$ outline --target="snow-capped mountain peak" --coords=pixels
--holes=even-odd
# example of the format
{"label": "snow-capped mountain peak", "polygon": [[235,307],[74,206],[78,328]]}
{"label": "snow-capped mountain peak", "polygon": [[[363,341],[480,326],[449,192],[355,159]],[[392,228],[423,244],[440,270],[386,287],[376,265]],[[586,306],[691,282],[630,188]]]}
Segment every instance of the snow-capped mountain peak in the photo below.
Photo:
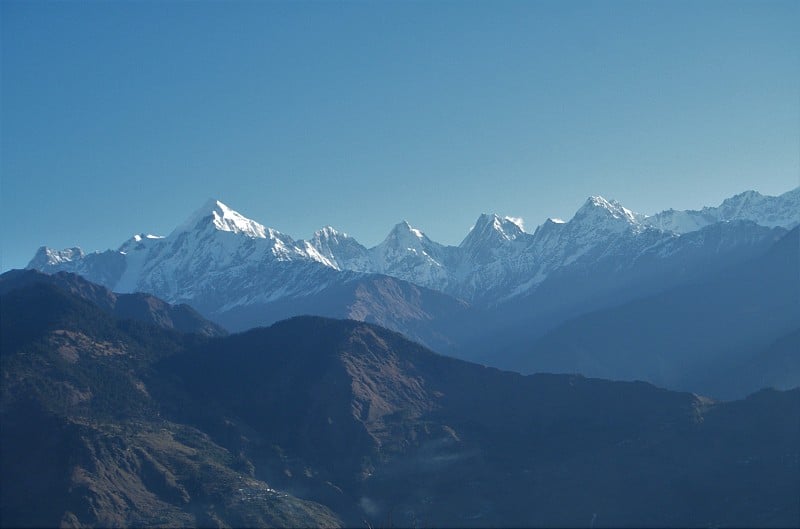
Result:
{"label": "snow-capped mountain peak", "polygon": [[127,253],[133,250],[141,249],[147,245],[165,238],[166,237],[150,234],[141,233],[139,234],[135,234],[118,248],[118,252]]}
{"label": "snow-capped mountain peak", "polygon": [[459,246],[462,248],[473,248],[477,246],[488,244],[493,246],[499,243],[515,240],[520,236],[525,233],[520,224],[519,220],[508,217],[502,217],[496,214],[488,214],[484,213],[479,216],[474,225]]}
{"label": "snow-capped mountain peak", "polygon": [[369,254],[373,271],[416,282],[424,286],[441,285],[448,283],[449,272],[445,264],[448,252],[448,248],[431,240],[420,230],[411,226],[408,222],[404,220],[393,227],[383,242],[369,250]]}
{"label": "snow-capped mountain peak", "polygon": [[85,257],[84,251],[78,247],[67,248],[62,250],[58,250],[42,246],[37,251],[35,255],[27,267],[39,269],[48,266],[54,266],[82,259]]}
{"label": "snow-capped mountain peak", "polygon": [[251,238],[267,238],[268,234],[272,236],[273,229],[268,230],[261,224],[244,216],[216,199],[209,199],[202,207],[197,210],[183,223],[174,231],[172,235],[197,229],[201,223],[211,225],[216,230],[243,234]]}
{"label": "snow-capped mountain peak", "polygon": [[326,226],[315,232],[309,241],[303,241],[305,250],[313,259],[338,270],[347,270],[363,272],[369,271],[371,264],[367,249],[346,233],[337,230],[331,226]]}
{"label": "snow-capped mountain peak", "polygon": [[501,217],[496,214],[489,215],[483,214],[479,219],[473,231],[480,226],[484,229],[490,229],[494,232],[500,235],[507,240],[513,240],[524,232],[519,220],[508,217]]}
{"label": "snow-capped mountain peak", "polygon": [[615,200],[608,200],[601,196],[590,196],[585,203],[579,212],[585,209],[597,210],[597,209],[605,211],[610,215],[616,218],[624,219],[630,222],[635,222],[636,218],[636,214],[626,208]]}
{"label": "snow-capped mountain peak", "polygon": [[600,196],[591,196],[575,214],[569,224],[590,224],[596,227],[622,229],[626,229],[632,227],[638,227],[643,216],[628,209],[615,200],[608,200]]}
{"label": "snow-capped mountain peak", "polygon": [[405,221],[396,224],[382,242],[369,250],[353,238],[327,225],[307,240],[297,240],[247,218],[216,199],[207,202],[166,238],[142,234],[132,236],[116,250],[86,253],[79,248],[60,250],[40,248],[27,267],[52,272],[62,270],[77,273],[119,292],[146,291],[173,302],[192,301],[222,311],[234,306],[314,293],[326,285],[313,277],[330,277],[331,270],[385,274],[438,290],[472,302],[493,303],[529,293],[554,273],[572,266],[589,267],[602,259],[619,259],[618,266],[624,268],[644,254],[670,255],[669,246],[682,235],[718,223],[745,219],[761,226],[790,229],[800,223],[800,187],[775,198],[750,191],[728,198],[718,207],[707,207],[697,211],[667,211],[648,217],[630,211],[617,202],[598,196],[590,197],[568,222],[549,218],[531,234],[524,231],[519,220],[494,214],[482,214],[458,247],[440,245]]}
{"label": "snow-capped mountain peak", "polygon": [[401,241],[417,239],[418,240],[428,240],[427,236],[420,230],[411,226],[407,220],[403,220],[395,225],[385,239],[384,243],[391,241]]}
{"label": "snow-capped mountain peak", "polygon": [[408,251],[431,254],[437,253],[435,248],[442,246],[431,240],[420,230],[411,226],[405,219],[394,226],[384,240],[378,246],[374,247],[371,251],[381,254],[387,251],[395,252],[400,251]]}
{"label": "snow-capped mountain peak", "polygon": [[317,240],[324,240],[341,237],[349,237],[346,233],[340,232],[333,227],[329,225],[318,230],[313,234],[313,238]]}
{"label": "snow-capped mountain peak", "polygon": [[762,226],[790,228],[797,225],[800,217],[800,187],[777,196],[767,196],[752,190],[746,191],[725,199],[718,207],[705,207],[700,210],[678,210],[670,209],[646,218],[645,223],[663,230],[682,234],[698,230],[711,224],[722,221],[750,220]]}
{"label": "snow-capped mountain peak", "polygon": [[724,199],[722,204],[742,202],[746,202],[763,197],[763,195],[757,191],[753,190],[746,190],[731,197]]}

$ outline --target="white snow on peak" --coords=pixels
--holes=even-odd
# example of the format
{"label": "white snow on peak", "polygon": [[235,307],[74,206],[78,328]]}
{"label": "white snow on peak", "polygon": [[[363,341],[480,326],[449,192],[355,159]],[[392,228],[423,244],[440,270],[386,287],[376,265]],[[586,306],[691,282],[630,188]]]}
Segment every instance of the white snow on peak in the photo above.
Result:
{"label": "white snow on peak", "polygon": [[135,234],[120,246],[117,251],[124,254],[137,250],[141,250],[145,247],[150,245],[165,238],[166,237],[150,234],[141,233],[139,234]]}
{"label": "white snow on peak", "polygon": [[166,238],[164,236],[160,236],[151,234],[147,234],[141,233],[143,234],[135,234],[132,238],[134,242],[140,242],[144,240],[154,240]]}
{"label": "white snow on peak", "polygon": [[448,248],[429,239],[422,231],[411,226],[408,222],[404,220],[393,227],[383,242],[367,251],[370,261],[371,271],[385,274],[407,280],[431,288],[448,283],[449,272],[444,262],[448,252]]}
{"label": "white snow on peak", "polygon": [[329,225],[314,232],[313,237],[316,239],[333,238],[340,237],[350,238],[346,233],[340,232],[333,227]]}
{"label": "white snow on peak", "polygon": [[548,219],[532,233],[524,232],[522,219],[483,213],[458,247],[440,245],[404,220],[393,227],[384,241],[369,250],[349,235],[327,226],[317,231],[308,241],[297,240],[245,217],[216,199],[206,203],[166,238],[137,233],[116,251],[86,254],[78,247],[57,251],[42,246],[27,267],[48,271],[64,270],[84,274],[118,292],[147,291],[174,303],[202,299],[209,303],[224,299],[224,306],[314,292],[325,286],[332,270],[385,274],[448,293],[466,300],[502,300],[531,291],[554,272],[577,263],[586,266],[605,255],[635,256],[656,244],[718,222],[749,220],[763,226],[790,228],[800,224],[800,187],[774,198],[750,191],[728,198],[717,207],[707,207],[697,211],[667,211],[648,217],[633,212],[615,201],[598,196],[590,197],[568,222],[554,218]]}
{"label": "white snow on peak", "polygon": [[587,201],[586,205],[606,210],[616,218],[623,218],[632,222],[635,221],[635,214],[631,211],[623,206],[618,202],[614,200],[607,200],[601,196],[591,196]]}
{"label": "white snow on peak", "polygon": [[252,220],[229,208],[221,202],[216,201],[216,207],[212,212],[214,224],[218,230],[244,234],[254,238],[266,238],[266,231],[264,226]]}
{"label": "white snow on peak", "polygon": [[396,226],[397,232],[407,232],[411,234],[419,239],[427,238],[422,231],[418,229],[413,227],[405,220],[404,220]]}
{"label": "white snow on peak", "polygon": [[698,230],[713,223],[724,221],[749,220],[766,227],[781,227],[790,229],[800,223],[800,186],[778,196],[769,196],[750,190],[725,199],[718,207],[705,207],[700,210],[678,210],[670,209],[645,218],[645,223],[662,230],[682,234]]}
{"label": "white snow on peak", "polygon": [[546,219],[552,223],[557,224],[564,224],[565,222],[564,220],[559,218],[555,218],[551,217],[551,218]]}
{"label": "white snow on peak", "polygon": [[329,225],[315,232],[309,241],[301,241],[305,250],[312,259],[337,270],[348,270],[362,272],[367,272],[371,270],[371,263],[367,249],[347,234],[339,231]]}
{"label": "white snow on peak", "polygon": [[489,214],[484,213],[479,216],[467,235],[458,247],[464,248],[480,246],[486,244],[494,245],[497,241],[512,241],[524,233],[521,218],[509,217],[501,217],[495,213]]}
{"label": "white snow on peak", "polygon": [[524,219],[521,217],[504,216],[504,220],[505,220],[514,224],[522,231],[524,231]]}
{"label": "white snow on peak", "polygon": [[217,231],[240,233],[252,238],[267,238],[268,234],[272,236],[275,230],[268,230],[261,224],[244,216],[216,199],[211,199],[193,213],[186,221],[173,231],[173,235],[196,229],[199,223],[208,219]]}
{"label": "white snow on peak", "polygon": [[600,196],[591,196],[575,214],[572,219],[568,224],[579,225],[584,225],[591,228],[609,229],[616,231],[632,228],[639,230],[644,228],[640,221],[644,219],[643,215],[634,212],[624,207],[618,202],[614,200],[607,200]]}
{"label": "white snow on peak", "polygon": [[86,254],[80,247],[75,247],[58,250],[43,246],[38,251],[32,262],[36,261],[37,265],[56,265],[68,263],[79,260],[84,258]]}
{"label": "white snow on peak", "polygon": [[392,241],[396,241],[400,242],[408,240],[412,237],[421,240],[428,240],[427,236],[420,230],[411,226],[408,221],[404,220],[394,226],[384,241],[384,244]]}
{"label": "white snow on peak", "polygon": [[326,256],[312,241],[300,241],[303,245],[303,249],[308,256],[313,260],[321,263],[326,266],[340,271],[342,268],[336,261],[335,257],[332,252],[328,251]]}

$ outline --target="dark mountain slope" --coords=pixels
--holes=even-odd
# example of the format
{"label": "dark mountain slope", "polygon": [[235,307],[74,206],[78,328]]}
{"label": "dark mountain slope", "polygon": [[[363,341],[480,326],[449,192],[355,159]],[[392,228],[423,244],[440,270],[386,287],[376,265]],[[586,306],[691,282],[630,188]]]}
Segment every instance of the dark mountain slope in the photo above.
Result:
{"label": "dark mountain slope", "polygon": [[53,285],[65,291],[76,295],[90,302],[120,319],[129,319],[157,325],[164,328],[210,336],[219,336],[227,333],[221,327],[203,318],[197,311],[185,304],[173,306],[151,295],[142,293],[126,294],[116,294],[101,286],[90,282],[75,274],[64,272],[58,272],[51,275],[33,270],[13,270],[0,275],[0,294],[5,294],[15,289],[41,283]]}
{"label": "dark mountain slope", "polygon": [[598,254],[589,259],[584,256],[575,264],[554,272],[529,295],[518,297],[474,313],[473,320],[463,326],[468,332],[458,340],[464,350],[459,353],[465,358],[500,367],[518,369],[514,364],[508,362],[507,355],[527,349],[530,344],[558,326],[582,315],[655,295],[677,287],[707,281],[733,266],[740,266],[762,255],[787,233],[783,228],[768,228],[744,221],[717,223],[665,242],[658,239],[637,238],[637,251],[619,249]]}
{"label": "dark mountain slope", "polygon": [[467,304],[448,295],[398,279],[381,275],[353,275],[352,279],[344,282],[335,282],[321,291],[311,295],[266,303],[235,307],[228,311],[208,315],[231,331],[241,331],[260,326],[265,326],[298,315],[311,315],[364,321],[401,332],[411,339],[438,350],[448,350],[455,347],[454,332],[469,309]]}
{"label": "dark mountain slope", "polygon": [[143,421],[108,423],[77,421],[47,413],[31,405],[15,407],[2,415],[4,445],[0,458],[2,481],[0,527],[42,527],[69,526],[132,527],[220,526],[251,527],[332,526],[340,524],[335,516],[323,506],[298,499],[275,489],[249,475],[239,459],[196,429],[167,421]]}
{"label": "dark mountain slope", "polygon": [[120,320],[85,299],[46,282],[34,282],[0,296],[0,375],[2,379],[0,414],[2,449],[0,456],[0,523],[3,527],[98,526],[232,526],[337,525],[337,518],[327,509],[274,490],[248,473],[249,464],[215,443],[197,429],[161,419],[161,404],[152,395],[164,392],[149,366],[154,362],[207,339],[130,320]]}
{"label": "dark mountain slope", "polygon": [[716,369],[702,370],[690,374],[691,378],[687,377],[686,386],[703,387],[710,395],[733,396],[745,394],[759,388],[773,388],[783,390],[800,387],[800,327],[764,347],[756,347],[742,355],[742,358],[726,363],[721,363]]}
{"label": "dark mountain slope", "polygon": [[3,449],[0,453],[0,525],[185,526],[323,526],[344,523],[350,526],[708,526],[792,526],[800,516],[796,499],[800,493],[800,391],[765,391],[739,402],[718,403],[690,394],[662,390],[645,383],[622,383],[559,375],[522,376],[441,356],[390,331],[366,323],[302,317],[238,335],[210,339],[116,317],[86,299],[49,283],[36,283],[0,295],[0,421]]}
{"label": "dark mountain slope", "polygon": [[[389,331],[363,323],[297,317],[274,326],[208,342],[197,350],[165,360],[159,367],[199,405],[188,411],[182,404],[169,412],[204,429],[218,442],[245,455],[256,464],[256,476],[329,505],[353,525],[364,519],[374,524],[390,516],[399,526],[424,521],[429,525],[488,526],[587,525],[596,513],[596,526],[791,525],[800,515],[800,508],[787,497],[797,493],[800,391],[764,393],[747,405],[718,403],[689,394],[662,390],[645,383],[617,383],[570,376],[546,375],[524,376],[442,357]],[[732,509],[728,503],[750,506],[740,510]]]}
{"label": "dark mountain slope", "polygon": [[[642,379],[665,386],[703,392],[711,389],[719,398],[739,398],[766,385],[782,384],[782,378],[767,377],[763,369],[748,374],[744,366],[755,367],[755,354],[765,350],[777,339],[796,329],[800,318],[800,235],[796,229],[783,237],[759,258],[717,273],[713,278],[671,289],[663,293],[585,315],[567,322],[540,339],[504,357],[502,366],[525,372],[576,372],[591,376],[619,379]],[[742,378],[730,377],[734,372]],[[785,359],[797,358],[796,354]]]}

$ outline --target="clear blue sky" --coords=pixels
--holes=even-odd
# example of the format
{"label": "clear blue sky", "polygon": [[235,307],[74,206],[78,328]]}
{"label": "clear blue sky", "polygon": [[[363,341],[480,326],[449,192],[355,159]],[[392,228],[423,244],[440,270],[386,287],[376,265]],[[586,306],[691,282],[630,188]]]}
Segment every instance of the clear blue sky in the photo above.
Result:
{"label": "clear blue sky", "polygon": [[329,223],[369,245],[379,242],[394,223],[405,218],[441,243],[458,243],[481,211],[522,216],[530,229],[549,216],[570,217],[588,195],[601,194],[643,213],[718,204],[723,198],[749,188],[775,195],[800,185],[800,2],[335,2],[152,2],[1,2],[2,14],[2,269],[24,266],[38,246],[81,246],[87,250],[114,248],[135,232],[165,234],[211,196],[251,217],[300,239]]}

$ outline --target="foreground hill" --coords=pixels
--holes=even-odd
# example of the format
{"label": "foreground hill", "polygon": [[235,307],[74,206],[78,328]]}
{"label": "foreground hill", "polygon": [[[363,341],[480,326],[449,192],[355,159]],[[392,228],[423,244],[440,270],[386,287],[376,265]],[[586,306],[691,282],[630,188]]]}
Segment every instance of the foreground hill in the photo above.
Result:
{"label": "foreground hill", "polygon": [[159,383],[151,374],[150,365],[207,338],[188,335],[131,320],[120,320],[83,297],[47,282],[35,282],[2,294],[0,301],[0,363],[3,383],[0,398],[0,423],[2,427],[2,450],[0,454],[0,524],[4,527],[115,526],[282,526],[339,525],[337,517],[324,507],[275,490],[246,472],[234,454],[210,440],[208,436],[195,428],[161,418],[161,403],[152,396]]}
{"label": "foreground hill", "polygon": [[800,516],[798,474],[800,467],[800,391],[762,391],[742,401],[723,403],[642,383],[622,383],[560,375],[521,376],[437,355],[391,331],[365,323],[301,317],[233,336],[208,338],[114,317],[113,313],[57,285],[37,283],[2,292],[2,387],[0,415],[2,422],[2,526],[106,525],[361,526],[623,526],[792,526]]}
{"label": "foreground hill", "polygon": [[299,490],[345,514],[356,505],[375,522],[390,515],[400,526],[426,519],[429,525],[490,526],[585,525],[596,515],[596,525],[694,526],[701,525],[790,525],[798,518],[797,493],[800,392],[763,391],[737,403],[718,403],[691,394],[666,391],[644,383],[617,383],[580,377],[548,375],[522,376],[439,356],[397,334],[367,324],[298,317],[275,326],[205,343],[199,350],[169,358],[164,367],[181,381],[199,413],[185,420],[198,423],[214,437],[223,438],[246,453],[263,454],[271,450],[280,455],[282,464],[264,467],[265,478]]}

